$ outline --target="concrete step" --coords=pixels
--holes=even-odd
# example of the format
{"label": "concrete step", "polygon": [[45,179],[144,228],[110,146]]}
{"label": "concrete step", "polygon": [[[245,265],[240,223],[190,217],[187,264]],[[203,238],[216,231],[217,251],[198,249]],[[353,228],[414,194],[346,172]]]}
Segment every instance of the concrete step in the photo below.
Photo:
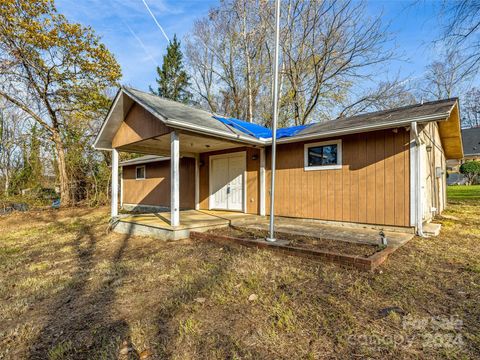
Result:
{"label": "concrete step", "polygon": [[441,228],[441,224],[433,223],[428,223],[423,225],[423,231],[424,235],[429,236],[438,236],[440,232]]}

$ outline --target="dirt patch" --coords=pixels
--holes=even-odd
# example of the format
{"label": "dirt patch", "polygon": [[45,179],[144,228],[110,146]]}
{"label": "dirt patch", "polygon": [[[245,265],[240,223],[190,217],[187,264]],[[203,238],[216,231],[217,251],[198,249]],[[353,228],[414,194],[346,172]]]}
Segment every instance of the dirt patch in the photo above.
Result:
{"label": "dirt patch", "polygon": [[[338,240],[316,238],[305,236],[295,235],[284,233],[277,233],[276,235],[279,240],[284,240],[288,241],[288,246],[322,251],[362,257],[367,258],[379,251],[383,250],[383,247],[375,245],[359,244]],[[217,229],[207,232],[216,235],[222,235],[245,239],[265,239],[269,233],[263,230],[242,228],[238,227],[228,227],[226,228]]]}

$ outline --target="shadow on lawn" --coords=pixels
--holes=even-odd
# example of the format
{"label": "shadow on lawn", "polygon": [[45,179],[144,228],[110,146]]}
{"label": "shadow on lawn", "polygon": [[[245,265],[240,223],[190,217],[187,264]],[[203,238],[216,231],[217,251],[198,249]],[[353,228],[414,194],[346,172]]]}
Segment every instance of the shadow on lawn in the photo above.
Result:
{"label": "shadow on lawn", "polygon": [[[193,354],[200,359],[210,359],[211,352],[215,352],[217,358],[229,358],[245,357],[259,359],[269,358],[270,355],[251,348],[247,349],[241,345],[241,340],[232,336],[232,330],[236,323],[236,317],[219,318],[223,315],[213,312],[208,317],[220,317],[209,323],[217,325],[207,328],[205,333],[198,333],[194,332],[188,335],[182,334],[179,328],[186,313],[194,315],[202,311],[207,313],[211,311],[208,306],[197,304],[203,308],[199,311],[184,308],[196,304],[195,299],[202,297],[208,298],[218,285],[225,281],[232,266],[232,258],[238,251],[234,248],[226,247],[225,252],[232,252],[227,256],[223,256],[218,260],[210,259],[214,265],[201,275],[197,274],[190,280],[173,289],[169,294],[168,298],[162,300],[162,305],[158,312],[155,322],[157,327],[158,356],[162,359],[171,359],[182,355],[183,345],[177,343],[177,339],[181,341],[182,336],[192,336],[185,341],[188,345],[187,353],[191,356]],[[209,247],[199,249],[194,255],[203,258],[208,258],[213,250]],[[241,252],[239,256],[249,256],[245,253]],[[204,242],[198,246],[205,246]],[[206,301],[214,301],[212,298]]]}
{"label": "shadow on lawn", "polygon": [[[29,350],[28,359],[46,359],[52,351],[60,358],[90,359],[93,355],[97,357],[116,358],[119,346],[122,342],[131,348],[128,323],[123,320],[113,321],[109,319],[109,310],[115,299],[115,291],[126,273],[121,264],[123,256],[128,244],[131,234],[127,233],[122,238],[110,261],[104,277],[99,285],[95,285],[95,290],[88,290],[89,283],[94,276],[95,261],[94,257],[98,241],[97,234],[94,228],[100,222],[88,223],[81,219],[78,232],[71,244],[73,246],[77,263],[77,269],[69,284],[48,302],[43,305],[47,310],[48,317],[39,335],[32,343]],[[69,225],[59,221],[55,212],[52,218],[48,221],[66,232],[72,231]],[[135,358],[136,350],[132,349],[130,358]]]}
{"label": "shadow on lawn", "polygon": [[[74,228],[58,219],[56,213],[47,221],[65,232],[75,231],[76,235],[70,244],[73,248],[76,262],[76,271],[73,275],[70,283],[53,297],[41,304],[47,315],[38,336],[31,342],[27,359],[45,359],[51,357],[66,359],[118,358],[139,359],[139,349],[135,349],[130,338],[131,330],[128,321],[120,316],[115,320],[114,307],[117,289],[122,285],[122,279],[136,274],[129,274],[123,266],[124,256],[131,237],[131,232],[122,236],[114,252],[109,256],[98,256],[99,250],[97,245],[102,234],[95,228],[102,224],[103,219],[93,222],[79,218]],[[212,257],[212,248],[201,243],[179,257],[173,254],[175,262],[192,256],[207,260],[209,268],[205,271],[198,271],[189,266],[183,271],[189,271],[191,276],[176,283],[165,297],[159,298],[154,316],[157,331],[152,336],[152,341],[158,345],[153,349],[157,358],[167,359],[172,357],[183,350],[175,347],[183,336],[179,331],[179,320],[192,311],[187,306],[196,306],[195,298],[209,295],[209,291],[223,282],[232,265],[232,259],[237,250],[229,249],[218,259]],[[247,355],[254,358],[265,358],[269,355],[253,349],[242,349],[241,340],[231,335],[231,327],[235,325],[236,317],[228,319],[220,319],[217,326],[208,329],[207,334],[196,334],[188,342],[194,349],[185,349],[199,355],[203,358],[209,358],[209,351],[220,351],[228,358]],[[107,269],[98,271],[98,261],[108,259]],[[119,354],[119,349],[129,349],[128,354]],[[208,306],[200,311],[209,312]],[[149,316],[146,308],[144,316]],[[240,256],[247,256],[242,251]]]}

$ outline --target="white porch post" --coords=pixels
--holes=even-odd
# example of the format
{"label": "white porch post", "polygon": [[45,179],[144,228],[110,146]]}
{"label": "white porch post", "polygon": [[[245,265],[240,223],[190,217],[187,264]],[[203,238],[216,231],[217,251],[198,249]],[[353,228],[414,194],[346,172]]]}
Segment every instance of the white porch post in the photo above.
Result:
{"label": "white porch post", "polygon": [[260,180],[260,200],[259,198],[260,206],[260,215],[265,217],[266,213],[266,209],[265,204],[266,206],[265,195],[265,186],[266,182],[265,175],[265,148],[261,148],[260,151],[260,172],[259,176]]}
{"label": "white porch post", "polygon": [[120,207],[122,210],[123,206],[123,194],[124,190],[123,173],[123,167],[121,167],[120,180]]}
{"label": "white porch post", "polygon": [[118,216],[118,163],[119,157],[117,149],[112,149],[112,155],[111,172],[112,176],[111,183],[111,217],[113,218]]}
{"label": "white porch post", "polygon": [[179,203],[179,166],[180,158],[179,139],[177,131],[172,131],[171,134],[171,192],[171,217],[170,226],[177,226],[180,224]]}
{"label": "white porch post", "polygon": [[195,210],[199,210],[200,209],[199,200],[199,164],[200,160],[199,158],[199,154],[195,154]]}

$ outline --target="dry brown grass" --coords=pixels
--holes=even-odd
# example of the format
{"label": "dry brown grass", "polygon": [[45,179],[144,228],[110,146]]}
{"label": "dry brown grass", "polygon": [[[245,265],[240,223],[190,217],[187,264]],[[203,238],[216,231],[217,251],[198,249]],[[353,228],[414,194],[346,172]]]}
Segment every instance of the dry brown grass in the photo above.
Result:
{"label": "dry brown grass", "polygon": [[[480,203],[466,202],[453,204],[441,220],[444,226],[440,237],[427,239],[415,238],[396,252],[373,274],[293,257],[283,257],[268,251],[241,247],[224,247],[211,243],[189,241],[163,242],[145,238],[107,233],[107,209],[79,209],[8,215],[0,220],[0,358],[63,359],[157,358],[198,359],[397,358],[476,358],[480,352],[480,231]],[[420,328],[405,324],[405,319],[429,319],[434,316],[457,316],[461,322],[457,330]],[[406,315],[395,313],[382,317],[378,311],[391,305],[401,308]],[[443,342],[449,334],[462,336],[451,346]],[[438,344],[429,342],[435,334],[439,340]],[[259,296],[256,300],[248,301],[251,294]]]}

